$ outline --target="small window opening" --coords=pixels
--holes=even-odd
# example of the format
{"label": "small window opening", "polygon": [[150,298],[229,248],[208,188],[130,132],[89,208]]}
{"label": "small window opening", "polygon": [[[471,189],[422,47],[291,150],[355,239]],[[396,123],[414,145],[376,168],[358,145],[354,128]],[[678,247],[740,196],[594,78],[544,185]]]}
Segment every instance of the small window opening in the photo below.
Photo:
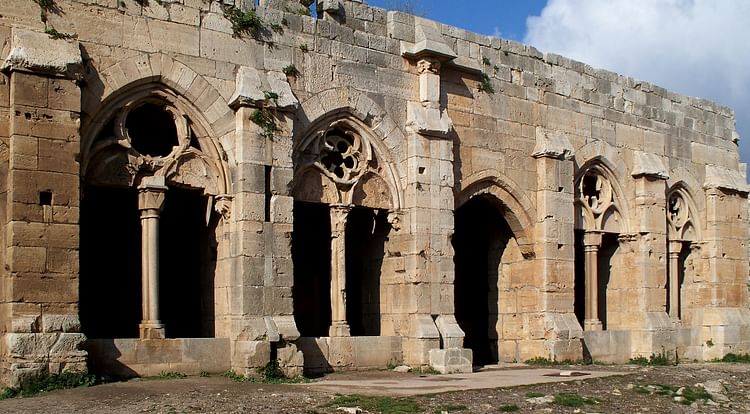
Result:
{"label": "small window opening", "polygon": [[271,191],[272,167],[267,165],[265,168],[265,187],[264,191],[265,195],[265,199],[264,222],[271,222],[271,203],[272,193]]}
{"label": "small window opening", "polygon": [[601,185],[597,176],[593,174],[588,174],[583,177],[581,191],[584,198],[588,203],[590,207],[596,207],[601,197],[600,191],[601,189]]}
{"label": "small window opening", "polygon": [[46,206],[51,206],[52,204],[52,192],[50,191],[41,191],[39,194],[39,205]]}
{"label": "small window opening", "polygon": [[176,125],[173,116],[161,105],[150,103],[146,103],[132,110],[127,117],[126,124],[133,148],[141,154],[152,156],[165,156],[171,153],[174,146],[178,145],[177,132]]}

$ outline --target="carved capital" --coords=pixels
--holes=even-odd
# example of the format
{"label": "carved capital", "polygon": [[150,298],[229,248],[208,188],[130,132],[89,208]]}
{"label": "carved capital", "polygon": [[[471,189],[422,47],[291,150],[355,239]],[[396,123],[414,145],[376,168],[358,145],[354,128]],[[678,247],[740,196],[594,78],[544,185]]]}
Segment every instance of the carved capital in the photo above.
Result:
{"label": "carved capital", "polygon": [[220,214],[225,221],[231,218],[232,197],[226,194],[222,194],[215,197],[214,206],[214,210]]}
{"label": "carved capital", "polygon": [[335,204],[330,206],[331,233],[331,237],[334,238],[343,237],[349,212],[351,211],[351,206],[347,205],[339,205]]}
{"label": "carved capital", "polygon": [[585,231],[584,236],[583,243],[586,248],[593,247],[597,248],[601,245],[602,239],[602,232],[596,231]]}
{"label": "carved capital", "polygon": [[158,213],[162,210],[165,198],[165,195],[167,188],[166,186],[142,186],[138,188],[138,207],[143,213],[150,212],[154,212]]}
{"label": "carved capital", "polygon": [[441,63],[439,60],[431,58],[422,58],[417,63],[417,70],[419,74],[429,73],[439,75],[441,68]]}
{"label": "carved capital", "polygon": [[395,231],[399,231],[401,228],[401,214],[396,212],[388,212],[387,219],[387,221]]}

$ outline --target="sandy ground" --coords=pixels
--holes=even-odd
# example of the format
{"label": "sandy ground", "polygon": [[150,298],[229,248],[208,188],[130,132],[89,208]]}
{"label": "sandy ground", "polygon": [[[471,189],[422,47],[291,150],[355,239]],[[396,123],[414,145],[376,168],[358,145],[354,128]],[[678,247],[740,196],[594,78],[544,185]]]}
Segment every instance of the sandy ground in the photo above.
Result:
{"label": "sandy ground", "polygon": [[[712,363],[708,364],[684,364],[674,367],[598,366],[577,366],[555,367],[556,370],[622,372],[626,374],[597,378],[583,376],[564,378],[560,382],[498,388],[491,379],[487,380],[486,389],[468,389],[450,376],[430,376],[428,383],[449,382],[453,391],[407,396],[389,391],[388,387],[398,388],[404,384],[411,384],[420,379],[419,374],[381,371],[335,373],[307,384],[286,384],[278,385],[236,382],[220,377],[202,378],[198,377],[172,380],[141,379],[77,389],[51,392],[28,398],[16,398],[0,401],[0,413],[292,413],[310,414],[319,413],[342,413],[341,405],[334,402],[338,395],[363,394],[363,388],[346,387],[347,381],[353,380],[360,384],[379,383],[382,388],[366,394],[384,394],[396,398],[408,398],[423,413],[497,413],[517,408],[516,412],[565,413],[750,413],[750,365]],[[687,404],[680,401],[687,393],[680,387],[701,390],[701,383],[714,388],[714,400],[699,399]],[[573,394],[588,400],[581,407],[568,407],[551,400],[559,394]],[[505,377],[514,370],[505,368],[502,372]],[[539,368],[539,373],[548,372],[550,368]],[[361,412],[382,412],[376,409]],[[339,382],[337,387],[328,386]]]}

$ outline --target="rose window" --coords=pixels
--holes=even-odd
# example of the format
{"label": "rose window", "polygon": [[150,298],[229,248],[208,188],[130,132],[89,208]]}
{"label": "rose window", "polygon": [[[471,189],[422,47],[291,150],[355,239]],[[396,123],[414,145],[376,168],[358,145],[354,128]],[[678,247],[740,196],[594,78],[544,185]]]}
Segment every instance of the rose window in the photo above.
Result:
{"label": "rose window", "polygon": [[326,135],[323,147],[321,150],[320,162],[325,169],[336,177],[343,180],[351,179],[357,172],[359,164],[358,158],[359,153],[355,148],[354,140],[351,136],[334,131]]}

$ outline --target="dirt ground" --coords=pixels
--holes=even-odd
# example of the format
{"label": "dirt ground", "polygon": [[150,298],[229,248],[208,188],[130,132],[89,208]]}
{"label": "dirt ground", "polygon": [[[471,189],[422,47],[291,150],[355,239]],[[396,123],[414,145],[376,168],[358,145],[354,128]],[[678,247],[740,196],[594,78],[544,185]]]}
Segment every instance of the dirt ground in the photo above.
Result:
{"label": "dirt ground", "polygon": [[[242,383],[219,377],[195,377],[171,380],[141,379],[69,390],[51,392],[28,398],[16,398],[0,401],[0,413],[298,413],[302,414],[343,413],[342,407],[364,406],[363,413],[444,413],[462,412],[468,413],[530,412],[547,413],[750,413],[750,364],[711,363],[707,364],[684,364],[669,367],[605,366],[567,366],[560,369],[628,371],[627,375],[593,379],[573,377],[567,382],[469,391],[458,389],[454,392],[406,397],[405,411],[392,411],[400,400],[377,400],[381,408],[372,408],[376,400],[371,397],[367,400],[347,399],[330,393],[310,390],[306,385]],[[333,373],[326,378],[345,379],[386,379],[394,381],[419,374],[384,371]],[[707,399],[704,387],[713,392],[712,399]]]}

